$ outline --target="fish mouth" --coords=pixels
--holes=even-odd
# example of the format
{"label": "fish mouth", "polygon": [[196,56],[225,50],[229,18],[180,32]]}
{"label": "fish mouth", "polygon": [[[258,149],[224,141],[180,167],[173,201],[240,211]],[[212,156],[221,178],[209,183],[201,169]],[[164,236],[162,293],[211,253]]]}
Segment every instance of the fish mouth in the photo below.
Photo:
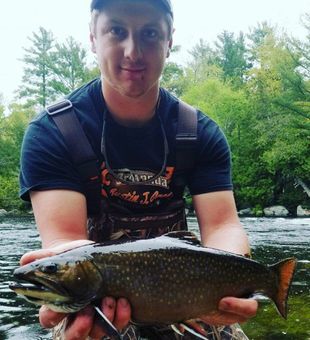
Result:
{"label": "fish mouth", "polygon": [[18,282],[13,282],[9,284],[9,288],[13,290],[16,294],[20,295],[30,302],[36,304],[40,305],[50,303],[56,304],[60,304],[65,303],[71,301],[71,298],[68,293],[65,289],[61,287],[53,281],[46,278],[34,277],[30,278],[20,274],[14,276],[18,279]]}

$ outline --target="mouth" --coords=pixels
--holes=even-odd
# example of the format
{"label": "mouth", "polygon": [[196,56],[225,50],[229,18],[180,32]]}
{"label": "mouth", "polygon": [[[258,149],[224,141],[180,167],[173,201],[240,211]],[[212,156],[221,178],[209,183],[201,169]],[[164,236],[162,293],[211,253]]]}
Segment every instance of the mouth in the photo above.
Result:
{"label": "mouth", "polygon": [[53,281],[36,277],[31,279],[27,278],[27,279],[19,277],[19,281],[10,283],[9,288],[22,297],[28,301],[35,304],[39,305],[46,304],[50,302],[54,304],[69,302],[70,298],[66,290],[61,287],[57,286]]}
{"label": "mouth", "polygon": [[121,67],[121,70],[125,72],[127,72],[133,74],[139,74],[145,71],[145,67]]}

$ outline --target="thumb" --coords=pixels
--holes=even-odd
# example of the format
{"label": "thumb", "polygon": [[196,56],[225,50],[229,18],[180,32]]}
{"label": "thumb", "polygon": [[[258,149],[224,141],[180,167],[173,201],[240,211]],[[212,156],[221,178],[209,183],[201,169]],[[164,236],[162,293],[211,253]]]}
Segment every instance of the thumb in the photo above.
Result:
{"label": "thumb", "polygon": [[20,261],[20,265],[25,265],[36,260],[43,258],[52,256],[56,254],[56,252],[49,249],[38,249],[40,250],[31,251],[26,253],[21,257]]}
{"label": "thumb", "polygon": [[83,239],[79,240],[67,241],[66,242],[58,244],[55,246],[48,248],[41,249],[28,252],[23,255],[20,260],[20,265],[24,265],[39,259],[52,256],[71,249],[89,244],[94,243],[94,242],[89,240]]}

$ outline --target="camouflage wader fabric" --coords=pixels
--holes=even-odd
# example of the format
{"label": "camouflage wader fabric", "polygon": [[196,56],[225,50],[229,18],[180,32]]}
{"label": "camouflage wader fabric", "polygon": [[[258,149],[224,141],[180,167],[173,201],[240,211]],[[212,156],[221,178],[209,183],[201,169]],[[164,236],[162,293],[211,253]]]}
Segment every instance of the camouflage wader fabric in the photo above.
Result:
{"label": "camouflage wader fabric", "polygon": [[[164,328],[159,329],[154,327],[143,328],[139,328],[134,325],[129,325],[126,330],[122,334],[122,339],[125,340],[196,340],[200,339],[196,336],[187,332],[184,333],[184,336],[181,336],[174,332],[170,327]],[[206,338],[209,340],[249,340],[238,324],[227,326],[217,326],[217,327],[204,324],[204,328],[206,332]],[[67,323],[67,319],[65,319],[53,329],[53,340],[64,340],[63,332],[66,327]],[[104,336],[101,340],[110,340],[110,338]],[[90,336],[87,340],[91,340]]]}

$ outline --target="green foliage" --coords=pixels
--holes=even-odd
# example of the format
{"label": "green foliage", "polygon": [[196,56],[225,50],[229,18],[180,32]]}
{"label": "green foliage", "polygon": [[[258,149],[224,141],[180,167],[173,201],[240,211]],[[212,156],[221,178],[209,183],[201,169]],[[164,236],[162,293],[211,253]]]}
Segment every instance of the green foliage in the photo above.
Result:
{"label": "green foliage", "polygon": [[[277,37],[273,28],[263,24],[252,32],[250,45],[246,47],[242,34],[235,40],[233,35],[225,31],[219,38],[218,49],[215,53],[208,45],[200,41],[193,50],[194,61],[189,66],[186,72],[188,84],[182,96],[184,100],[202,110],[219,123],[228,138],[232,150],[233,170],[233,177],[236,199],[239,207],[258,206],[257,211],[261,211],[261,207],[276,204],[286,205],[294,214],[297,205],[308,200],[305,193],[295,185],[297,177],[307,182],[309,167],[309,112],[310,104],[307,78],[303,73],[306,64],[301,68],[306,54],[291,48],[288,40],[284,37]],[[222,69],[217,73],[202,72],[213,67]],[[200,76],[195,76],[197,69]]]}
{"label": "green foliage", "polygon": [[0,132],[1,130],[0,139],[0,208],[11,210],[14,209],[23,209],[24,205],[19,198],[18,192],[19,190],[18,180],[19,164],[19,156],[24,132],[30,120],[34,115],[34,111],[21,105],[15,104],[10,105],[10,114],[6,116],[0,114]]}
{"label": "green foliage", "polygon": [[226,31],[224,31],[218,38],[219,42],[217,43],[218,51],[218,62],[219,66],[223,69],[223,77],[224,81],[230,80],[235,86],[239,87],[243,84],[246,70],[251,66],[247,57],[247,50],[243,33],[240,33],[238,37],[235,40],[234,34]]}
{"label": "green foliage", "polygon": [[19,189],[18,182],[18,173],[12,173],[8,176],[4,176],[0,175],[0,206],[2,209],[6,209],[9,211],[16,209],[17,210],[22,210],[24,209],[24,205],[22,201],[17,197],[19,197],[18,193]]}
{"label": "green foliage", "polygon": [[57,44],[55,46],[56,50],[50,53],[50,69],[53,76],[50,85],[54,90],[58,94],[66,95],[83,84],[86,80],[87,76],[86,75],[86,59],[87,53],[85,49],[81,47],[79,43],[75,41],[73,37],[69,37],[64,44],[55,43]]}
{"label": "green foliage", "polygon": [[34,32],[32,37],[28,39],[32,42],[31,48],[25,49],[26,53],[23,59],[26,66],[24,69],[23,84],[19,90],[19,97],[27,100],[27,105],[30,107],[36,106],[40,109],[53,102],[56,98],[63,97],[86,82],[99,75],[98,67],[95,66],[87,67],[87,51],[72,37],[68,37],[64,44],[58,43],[54,38],[53,33],[40,26],[38,34]]}
{"label": "green foliage", "polygon": [[[184,90],[186,86],[186,80],[184,76],[184,68],[180,65],[174,62],[170,61],[169,60],[166,64],[162,74],[162,76],[160,80],[160,85],[168,90],[172,93],[177,96],[180,96]],[[181,48],[178,44],[171,49],[171,54],[175,54],[179,52]]]}
{"label": "green foliage", "polygon": [[185,83],[184,72],[182,67],[176,63],[172,62],[167,62],[164,69],[161,79],[161,86],[165,88],[175,95],[179,97],[182,93],[186,85]]}
{"label": "green foliage", "polygon": [[218,56],[216,51],[209,46],[206,42],[201,39],[197,45],[193,47],[193,48],[190,52],[192,59],[188,64],[185,69],[186,79],[187,85],[185,89],[189,88],[194,84],[199,84],[210,78],[214,78],[219,79],[223,77],[223,70],[218,64]]}
{"label": "green foliage", "polygon": [[53,47],[54,39],[52,32],[48,31],[41,26],[38,33],[33,33],[33,37],[28,39],[32,42],[32,47],[25,49],[26,53],[23,59],[26,65],[24,69],[23,84],[20,88],[19,92],[20,98],[27,98],[32,104],[37,105],[39,104],[41,107],[45,107],[49,98],[53,92],[49,84],[51,74],[50,67],[50,58],[49,53]]}

